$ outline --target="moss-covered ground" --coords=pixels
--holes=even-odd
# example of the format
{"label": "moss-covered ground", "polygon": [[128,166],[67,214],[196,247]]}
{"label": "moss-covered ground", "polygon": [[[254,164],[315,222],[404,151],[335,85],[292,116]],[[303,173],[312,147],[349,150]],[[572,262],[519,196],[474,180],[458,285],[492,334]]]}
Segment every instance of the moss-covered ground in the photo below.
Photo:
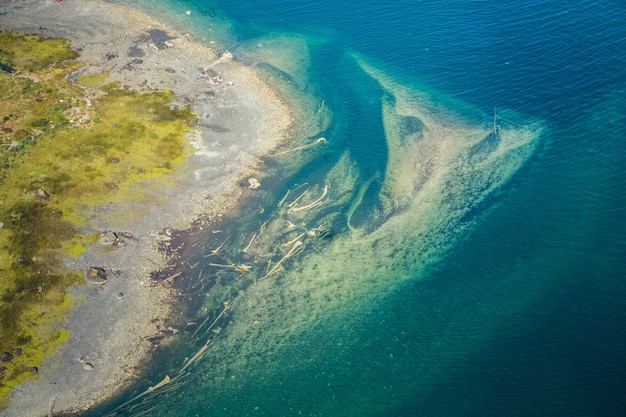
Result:
{"label": "moss-covered ground", "polygon": [[62,259],[79,254],[97,235],[92,222],[97,207],[112,201],[135,200],[143,196],[139,184],[164,176],[184,157],[189,148],[185,139],[193,115],[189,108],[172,107],[170,92],[139,93],[112,83],[106,84],[107,71],[97,72],[98,78],[83,84],[104,84],[100,87],[88,88],[68,81],[67,76],[82,67],[68,41],[0,31],[0,169],[0,410],[5,406],[10,389],[27,378],[36,377],[38,365],[69,336],[62,326],[73,303],[67,293],[68,288],[83,281],[83,272],[68,270]]}

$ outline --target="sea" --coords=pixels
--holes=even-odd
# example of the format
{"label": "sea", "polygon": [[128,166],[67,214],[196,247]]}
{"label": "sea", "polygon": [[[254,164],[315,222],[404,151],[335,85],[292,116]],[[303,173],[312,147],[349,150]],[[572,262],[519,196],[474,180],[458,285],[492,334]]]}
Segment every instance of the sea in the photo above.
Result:
{"label": "sea", "polygon": [[211,231],[195,236],[183,255],[177,285],[187,304],[181,302],[177,341],[159,349],[143,375],[119,397],[90,411],[84,416],[370,416],[374,417],[533,416],[625,416],[626,408],[626,2],[614,0],[311,0],[139,0],[115,2],[133,5],[220,52],[228,50],[276,88],[297,114],[292,142],[264,159],[260,188]]}

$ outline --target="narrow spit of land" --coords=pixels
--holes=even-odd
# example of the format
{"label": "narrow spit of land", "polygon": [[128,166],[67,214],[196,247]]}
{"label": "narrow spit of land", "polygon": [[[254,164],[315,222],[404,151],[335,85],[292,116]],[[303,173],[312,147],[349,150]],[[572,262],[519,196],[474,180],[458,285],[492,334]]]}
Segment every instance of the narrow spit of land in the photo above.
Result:
{"label": "narrow spit of land", "polygon": [[101,1],[61,1],[33,0],[25,2],[0,1],[0,95],[1,152],[0,257],[3,333],[1,340],[0,409],[3,416],[45,416],[51,412],[78,412],[114,395],[136,377],[155,346],[177,331],[172,316],[173,294],[167,283],[153,280],[154,273],[176,262],[163,249],[170,236],[169,230],[204,227],[234,205],[247,189],[239,184],[260,169],[258,158],[285,140],[293,119],[278,95],[253,70],[241,64],[227,51],[213,51],[134,9]]}

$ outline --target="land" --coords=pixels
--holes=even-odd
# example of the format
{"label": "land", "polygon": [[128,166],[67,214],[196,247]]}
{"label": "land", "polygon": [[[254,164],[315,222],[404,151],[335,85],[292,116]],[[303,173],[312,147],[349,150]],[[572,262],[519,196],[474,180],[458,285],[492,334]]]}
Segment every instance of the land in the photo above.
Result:
{"label": "land", "polygon": [[210,226],[250,191],[247,180],[263,169],[259,158],[287,139],[293,119],[275,90],[250,68],[241,64],[227,51],[215,51],[131,8],[99,1],[71,0],[0,1],[0,47],[3,51],[0,112],[2,148],[2,202],[0,208],[0,269],[3,275],[2,320],[11,325],[3,325],[2,351],[9,354],[2,376],[3,402],[2,416],[45,416],[52,411],[70,413],[83,410],[114,395],[141,375],[142,366],[159,343],[164,343],[178,331],[175,311],[176,293],[161,273],[176,262],[169,243],[174,230],[199,230]]}

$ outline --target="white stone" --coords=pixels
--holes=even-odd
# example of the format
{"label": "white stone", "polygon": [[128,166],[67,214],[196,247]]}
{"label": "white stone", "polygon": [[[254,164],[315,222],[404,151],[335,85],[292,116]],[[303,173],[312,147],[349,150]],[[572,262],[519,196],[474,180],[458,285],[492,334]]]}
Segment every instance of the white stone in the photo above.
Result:
{"label": "white stone", "polygon": [[251,189],[254,189],[259,188],[261,184],[260,183],[258,180],[252,177],[248,179],[249,187],[247,188]]}

